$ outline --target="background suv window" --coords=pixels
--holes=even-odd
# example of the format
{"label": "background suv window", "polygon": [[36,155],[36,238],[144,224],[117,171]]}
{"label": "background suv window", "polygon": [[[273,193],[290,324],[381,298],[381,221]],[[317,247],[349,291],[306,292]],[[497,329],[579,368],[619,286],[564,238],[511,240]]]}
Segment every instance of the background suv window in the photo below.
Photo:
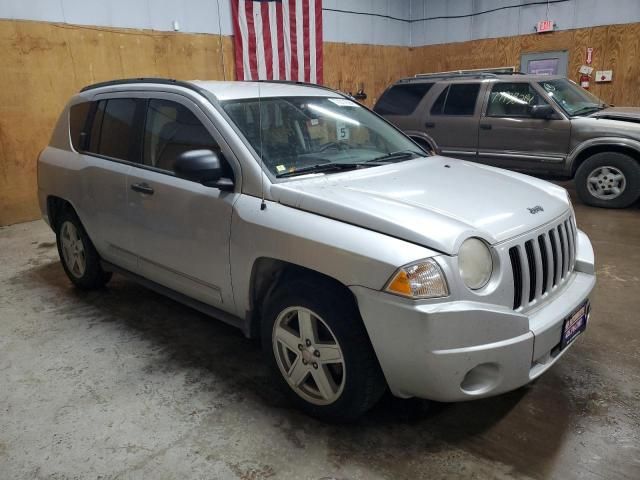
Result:
{"label": "background suv window", "polygon": [[375,112],[381,115],[409,115],[413,113],[418,105],[433,85],[433,83],[416,83],[414,84],[405,84],[395,85],[385,92],[379,100],[374,108]]}
{"label": "background suv window", "polygon": [[180,154],[191,150],[208,149],[220,154],[220,149],[217,143],[209,133],[206,128],[190,110],[183,105],[172,101],[156,99],[149,101],[145,126],[143,156],[143,164],[171,172],[174,168],[175,161]]}
{"label": "background suv window", "polygon": [[500,117],[531,117],[530,110],[533,105],[547,104],[537,92],[533,89],[529,83],[498,83],[493,86],[491,91],[487,108],[487,116]]}
{"label": "background suv window", "polygon": [[472,84],[454,84],[445,89],[438,97],[431,110],[432,115],[470,116],[474,114],[480,86],[477,82]]}

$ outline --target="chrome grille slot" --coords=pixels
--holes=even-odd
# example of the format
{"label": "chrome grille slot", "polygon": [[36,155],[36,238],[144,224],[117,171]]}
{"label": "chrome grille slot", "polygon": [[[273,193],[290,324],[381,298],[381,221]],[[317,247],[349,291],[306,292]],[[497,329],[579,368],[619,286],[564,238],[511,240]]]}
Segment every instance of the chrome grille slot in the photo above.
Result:
{"label": "chrome grille slot", "polygon": [[542,287],[541,294],[545,294],[548,290],[549,264],[547,252],[547,248],[544,235],[540,235],[538,238],[538,245],[540,252],[541,257],[542,277]]}
{"label": "chrome grille slot", "polygon": [[517,310],[537,303],[540,299],[549,295],[566,281],[574,268],[576,251],[576,232],[571,216],[566,218],[533,234],[528,238],[520,240],[508,250],[512,270],[514,287],[513,308]]}
{"label": "chrome grille slot", "polygon": [[522,304],[522,269],[518,252],[517,247],[512,247],[509,251],[513,274],[514,290],[514,295],[513,308],[515,309],[519,308]]}

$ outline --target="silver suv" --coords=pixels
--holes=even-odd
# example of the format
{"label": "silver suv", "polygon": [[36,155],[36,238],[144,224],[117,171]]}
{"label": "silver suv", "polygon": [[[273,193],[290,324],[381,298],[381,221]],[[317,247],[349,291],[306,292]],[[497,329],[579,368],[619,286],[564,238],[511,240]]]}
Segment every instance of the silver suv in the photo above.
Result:
{"label": "silver suv", "polygon": [[457,401],[491,396],[523,386],[552,366],[586,327],[589,316],[588,297],[595,283],[593,250],[587,236],[579,230],[565,189],[524,175],[439,156],[428,156],[404,134],[348,97],[323,87],[277,82],[179,82],[152,78],[91,85],[69,101],[38,164],[39,199],[44,218],[55,231],[62,264],[70,280],[83,290],[105,286],[114,271],[126,275],[163,294],[242,329],[246,336],[260,338],[280,383],[298,405],[312,415],[338,420],[354,419],[371,407],[388,387],[395,396]]}
{"label": "silver suv", "polygon": [[401,80],[392,86],[381,96],[374,109],[404,131],[425,148],[441,154],[504,168],[540,175],[575,179],[576,190],[582,201],[593,206],[615,208],[628,207],[640,198],[640,108],[613,108],[564,77],[525,75],[499,75],[488,73],[427,74]]}

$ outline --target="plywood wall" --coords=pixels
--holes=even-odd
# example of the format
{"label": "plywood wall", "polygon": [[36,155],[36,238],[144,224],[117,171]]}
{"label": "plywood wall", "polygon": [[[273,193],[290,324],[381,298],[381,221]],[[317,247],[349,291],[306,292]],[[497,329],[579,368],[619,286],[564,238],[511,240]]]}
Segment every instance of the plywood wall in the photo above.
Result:
{"label": "plywood wall", "polygon": [[37,22],[13,21],[0,21],[0,140],[0,225],[4,225],[39,218],[39,213],[36,201],[36,157],[47,144],[55,122],[67,99],[83,86],[95,82],[117,78],[147,76],[162,76],[180,79],[223,79],[223,50],[227,78],[234,78],[232,38],[213,35],[180,34],[122,29],[118,30]]}
{"label": "plywood wall", "polygon": [[[162,76],[180,79],[218,79],[234,77],[232,38],[201,34],[166,33],[138,30],[97,28],[48,23],[4,20],[0,22],[0,177],[0,225],[39,218],[36,200],[36,157],[47,143],[55,121],[66,100],[84,85],[108,79],[143,76]],[[594,85],[592,91],[607,101],[620,105],[640,106],[640,24],[628,24],[558,32],[542,35],[531,35],[411,48],[405,47],[324,43],[325,84],[351,93],[363,87],[369,98],[364,103],[371,106],[386,87],[397,79],[417,73],[467,68],[518,65],[521,53],[569,49],[571,78],[578,79],[577,70],[583,61],[586,47],[594,47],[594,68],[614,70],[614,83]]]}
{"label": "plywood wall", "polygon": [[555,32],[547,34],[537,34],[464,42],[452,44],[427,46],[410,49],[410,72],[433,72],[460,69],[511,66],[519,67],[521,53],[567,50],[569,54],[569,77],[578,82],[579,77],[578,69],[585,61],[587,47],[594,48],[592,66],[597,70],[613,70],[613,82],[600,84],[592,82],[591,91],[606,101],[617,105],[640,106],[640,24],[615,25]]}

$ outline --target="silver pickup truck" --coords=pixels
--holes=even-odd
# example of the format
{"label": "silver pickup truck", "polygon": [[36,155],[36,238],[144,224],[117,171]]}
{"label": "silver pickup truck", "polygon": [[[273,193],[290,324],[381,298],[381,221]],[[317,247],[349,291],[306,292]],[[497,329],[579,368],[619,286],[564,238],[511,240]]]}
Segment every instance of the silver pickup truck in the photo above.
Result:
{"label": "silver pickup truck", "polygon": [[161,293],[236,326],[248,336],[260,338],[278,379],[293,401],[310,414],[334,420],[352,420],[370,408],[387,388],[396,396],[452,401],[482,398],[515,389],[535,379],[554,364],[587,326],[590,311],[588,297],[595,283],[593,250],[587,236],[577,228],[568,192],[558,186],[517,173],[438,156],[429,156],[395,127],[341,93],[321,87],[280,82],[182,82],[158,79],[112,81],[87,87],[68,102],[38,163],[38,192],[43,216],[56,233],[61,262],[70,280],[81,289],[104,287],[114,272],[122,273]]}

